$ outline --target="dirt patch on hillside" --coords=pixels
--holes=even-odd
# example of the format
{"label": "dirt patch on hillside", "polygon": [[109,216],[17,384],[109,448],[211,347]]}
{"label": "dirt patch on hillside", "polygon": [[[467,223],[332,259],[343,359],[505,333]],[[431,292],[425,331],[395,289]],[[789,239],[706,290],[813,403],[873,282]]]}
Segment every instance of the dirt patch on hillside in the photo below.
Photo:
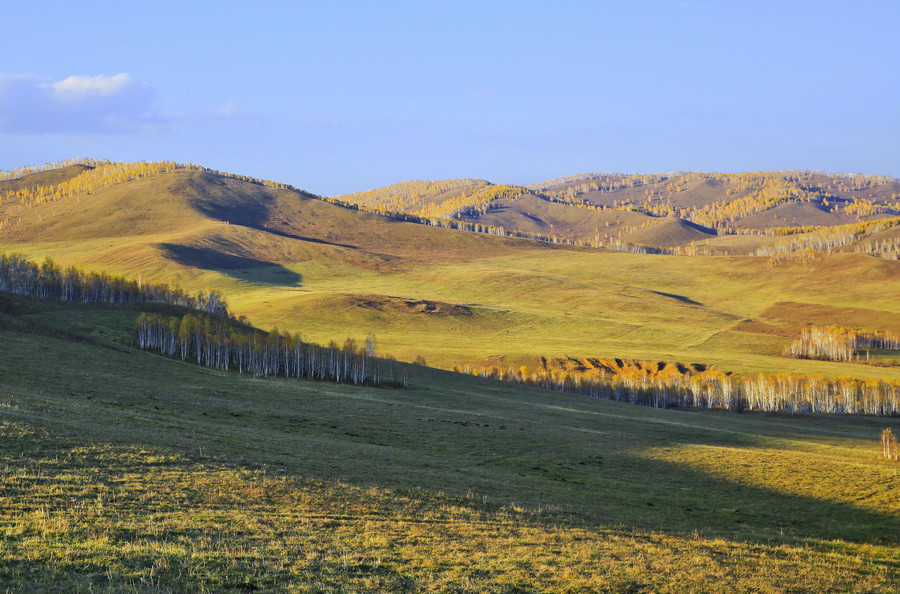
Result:
{"label": "dirt patch on hillside", "polygon": [[784,327],[771,324],[757,320],[746,319],[736,324],[730,329],[734,331],[746,333],[772,335],[784,337],[791,337],[795,336],[796,332]]}
{"label": "dirt patch on hillside", "polygon": [[608,374],[643,374],[649,376],[654,376],[665,371],[676,372],[683,375],[687,374],[702,373],[711,368],[703,363],[687,363],[663,361],[646,361],[616,358],[612,359],[586,358],[542,358],[540,367],[547,371],[552,370],[577,373],[604,372]]}
{"label": "dirt patch on hillside", "polygon": [[[532,359],[525,367],[531,371],[566,373],[576,376],[622,375],[654,377],[661,374],[682,375],[693,375],[715,370],[714,366],[701,363],[688,363],[669,361],[650,361],[633,359],[581,357],[548,357],[540,356]],[[480,362],[482,367],[487,368],[508,369],[512,367],[520,369],[519,364],[513,365],[510,359],[504,355],[492,355]],[[731,376],[731,371],[725,374]]]}
{"label": "dirt patch on hillside", "polygon": [[468,306],[430,300],[418,300],[393,296],[373,295],[359,295],[351,297],[352,305],[358,308],[397,313],[418,314],[423,314],[452,317],[469,316],[473,315],[472,309]]}

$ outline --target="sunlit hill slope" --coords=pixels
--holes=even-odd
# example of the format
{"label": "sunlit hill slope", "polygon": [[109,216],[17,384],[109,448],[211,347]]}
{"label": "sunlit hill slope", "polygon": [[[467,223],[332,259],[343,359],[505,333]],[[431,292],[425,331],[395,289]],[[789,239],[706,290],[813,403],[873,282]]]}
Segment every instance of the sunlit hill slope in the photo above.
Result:
{"label": "sunlit hill slope", "polygon": [[[710,257],[639,254],[488,235],[407,222],[335,204],[291,188],[195,168],[155,167],[138,164],[47,171],[0,183],[0,250],[22,252],[36,259],[49,255],[59,262],[159,281],[173,279],[192,290],[209,286],[224,291],[235,311],[257,325],[298,331],[318,343],[375,333],[384,352],[409,361],[421,355],[431,364],[448,368],[494,361],[532,365],[538,357],[611,357],[704,363],[735,372],[779,371],[898,378],[895,368],[784,359],[779,354],[804,324],[838,324],[897,329],[900,262],[858,253],[832,253],[810,261],[772,266],[769,258],[749,256]],[[534,201],[572,213],[603,217],[658,245],[756,236],[714,235],[714,229],[688,219],[629,210],[598,210],[566,205],[510,187],[485,191],[501,200]],[[443,193],[483,191],[487,182],[469,181]],[[21,193],[48,183],[55,184],[54,191]]]}

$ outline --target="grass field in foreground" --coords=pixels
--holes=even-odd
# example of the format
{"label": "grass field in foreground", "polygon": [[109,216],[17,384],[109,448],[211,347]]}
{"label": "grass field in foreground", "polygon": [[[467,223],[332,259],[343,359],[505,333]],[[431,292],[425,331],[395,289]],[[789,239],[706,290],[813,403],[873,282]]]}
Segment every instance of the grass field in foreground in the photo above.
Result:
{"label": "grass field in foreground", "polygon": [[538,592],[718,592],[894,592],[900,584],[900,466],[880,459],[877,438],[882,427],[900,428],[898,419],[744,414],[654,409],[525,389],[425,368],[413,368],[411,390],[390,390],[284,380],[260,380],[201,368],[132,349],[127,342],[136,311],[99,306],[74,306],[4,298],[0,320],[0,419],[3,423],[0,486],[0,580],[8,591],[156,592],[237,591],[249,583],[265,592],[366,591]]}

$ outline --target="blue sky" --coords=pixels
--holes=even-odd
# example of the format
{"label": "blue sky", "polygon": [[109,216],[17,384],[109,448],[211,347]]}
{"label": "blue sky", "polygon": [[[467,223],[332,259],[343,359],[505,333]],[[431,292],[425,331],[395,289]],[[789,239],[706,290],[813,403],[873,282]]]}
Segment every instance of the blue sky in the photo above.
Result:
{"label": "blue sky", "polygon": [[127,2],[11,2],[4,5],[0,69],[0,169],[81,156],[119,160],[170,159],[287,182],[323,195],[360,190],[405,180],[471,177],[522,184],[585,171],[661,172],[671,170],[728,171],[803,169],[900,175],[900,1],[749,2],[706,1],[528,2],[263,2],[155,2],[133,7]]}

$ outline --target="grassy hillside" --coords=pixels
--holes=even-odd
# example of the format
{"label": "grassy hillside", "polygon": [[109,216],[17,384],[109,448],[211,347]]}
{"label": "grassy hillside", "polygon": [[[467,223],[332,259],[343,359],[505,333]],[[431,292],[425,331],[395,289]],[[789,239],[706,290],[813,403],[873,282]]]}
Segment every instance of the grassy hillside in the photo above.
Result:
{"label": "grassy hillside", "polygon": [[633,244],[663,247],[670,247],[681,246],[695,242],[701,242],[717,236],[715,231],[681,219],[671,217],[634,232],[626,236],[626,240]]}
{"label": "grassy hillside", "polygon": [[[453,218],[469,223],[501,228],[507,231],[616,246],[619,242],[654,248],[686,248],[703,253],[746,255],[759,248],[775,246],[777,239],[760,240],[720,239],[714,236],[783,234],[785,228],[804,233],[815,227],[831,227],[897,216],[900,212],[900,181],[884,176],[838,175],[806,171],[786,171],[737,174],[714,174],[683,172],[643,175],[607,174],[583,174],[523,187],[494,185],[483,180],[411,181],[365,192],[334,197],[337,201],[371,211],[401,213],[429,218]],[[679,232],[663,227],[654,232],[643,232],[646,228],[660,224],[666,218],[678,217],[705,228],[703,234]]]}
{"label": "grassy hillside", "polygon": [[853,223],[856,219],[854,216],[838,212],[833,212],[819,204],[791,202],[779,205],[762,212],[742,218],[737,223],[738,227],[744,229],[766,229],[776,227],[831,226]]}
{"label": "grassy hillside", "polygon": [[822,204],[823,197],[829,202],[823,206],[841,213],[849,205],[865,201],[895,209],[900,191],[900,181],[886,176],[831,174],[808,171],[774,171],[732,174],[722,173],[674,172],[662,174],[635,175],[617,174],[586,174],[532,185],[530,188],[560,199],[583,201],[591,204],[611,206],[618,204],[646,204],[650,206],[667,205],[686,211],[708,207],[715,204],[727,204],[756,197],[764,200],[786,198],[786,202],[801,200]]}
{"label": "grassy hillside", "polygon": [[440,207],[446,204],[459,204],[463,207],[478,203],[478,195],[494,185],[484,180],[472,179],[456,179],[439,181],[414,181],[404,182],[368,191],[336,196],[334,198],[343,202],[357,205],[370,210],[379,210],[401,212],[426,216],[436,207]]}
{"label": "grassy hillside", "polygon": [[782,359],[779,355],[805,323],[890,327],[900,315],[900,262],[856,254],[833,254],[811,262],[770,266],[767,258],[649,256],[482,235],[403,222],[345,208],[290,189],[277,189],[204,171],[178,170],[121,183],[37,206],[0,202],[0,218],[11,222],[0,231],[0,250],[22,252],[38,260],[49,254],[60,263],[163,282],[173,278],[192,292],[207,287],[223,290],[235,311],[260,326],[302,332],[308,339],[322,343],[375,333],[384,352],[410,362],[420,354],[432,365],[448,368],[503,358],[511,364],[530,364],[537,357],[613,357],[712,364],[723,370],[748,373],[789,371],[837,376],[900,378],[899,368]]}
{"label": "grassy hillside", "polygon": [[478,222],[499,227],[541,235],[571,238],[591,238],[596,235],[618,235],[629,232],[642,226],[655,223],[661,220],[643,213],[630,211],[606,211],[578,208],[571,205],[550,201],[536,195],[531,194],[515,199],[501,199],[494,202],[491,209],[483,214],[464,215],[458,218],[473,223]]}
{"label": "grassy hillside", "polygon": [[527,389],[415,366],[410,389],[397,391],[287,380],[263,380],[197,367],[129,347],[136,310],[109,306],[53,304],[0,296],[0,427],[4,443],[0,481],[0,583],[14,592],[240,592],[258,588],[264,592],[366,591],[597,592],[893,592],[899,587],[900,479],[896,464],[879,459],[877,436],[883,427],[900,425],[893,419],[806,417],[661,410]]}

